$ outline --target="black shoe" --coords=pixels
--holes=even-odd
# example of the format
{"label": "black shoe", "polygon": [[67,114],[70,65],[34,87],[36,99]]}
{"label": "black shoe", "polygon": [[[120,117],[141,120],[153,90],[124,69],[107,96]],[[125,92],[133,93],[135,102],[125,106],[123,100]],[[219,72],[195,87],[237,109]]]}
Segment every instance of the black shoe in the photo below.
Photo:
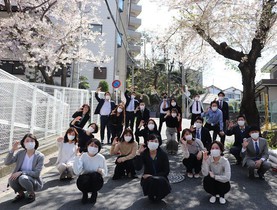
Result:
{"label": "black shoe", "polygon": [[83,196],[81,201],[84,205],[85,204],[88,202],[88,194],[83,192]]}
{"label": "black shoe", "polygon": [[35,194],[29,194],[27,198],[27,203],[33,203],[31,202],[35,201]]}
{"label": "black shoe", "polygon": [[16,203],[24,199],[25,198],[25,194],[21,195],[18,194],[12,201],[12,203]]}
{"label": "black shoe", "polygon": [[258,171],[259,179],[261,180],[265,180],[264,174],[263,174]]}
{"label": "black shoe", "polygon": [[90,202],[93,204],[95,204],[97,199],[97,195],[98,193],[97,192],[93,192],[91,195]]}

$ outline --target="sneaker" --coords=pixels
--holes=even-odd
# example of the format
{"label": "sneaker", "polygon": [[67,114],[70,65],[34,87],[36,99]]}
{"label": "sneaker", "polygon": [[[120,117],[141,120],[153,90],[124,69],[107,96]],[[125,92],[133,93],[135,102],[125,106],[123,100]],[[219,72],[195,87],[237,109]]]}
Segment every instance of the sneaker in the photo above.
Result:
{"label": "sneaker", "polygon": [[200,176],[199,174],[194,174],[194,178],[198,179]]}
{"label": "sneaker", "polygon": [[222,197],[220,197],[219,200],[220,204],[225,204],[226,203],[226,199]]}
{"label": "sneaker", "polygon": [[24,199],[25,198],[25,194],[20,195],[19,193],[12,201],[12,203],[16,203]]}
{"label": "sneaker", "polygon": [[193,178],[193,174],[191,173],[187,173],[187,175],[189,178]]}
{"label": "sneaker", "polygon": [[216,198],[219,198],[221,196],[218,194],[217,193]]}
{"label": "sneaker", "polygon": [[216,197],[215,196],[211,196],[211,198],[209,200],[210,203],[215,203],[216,201]]}

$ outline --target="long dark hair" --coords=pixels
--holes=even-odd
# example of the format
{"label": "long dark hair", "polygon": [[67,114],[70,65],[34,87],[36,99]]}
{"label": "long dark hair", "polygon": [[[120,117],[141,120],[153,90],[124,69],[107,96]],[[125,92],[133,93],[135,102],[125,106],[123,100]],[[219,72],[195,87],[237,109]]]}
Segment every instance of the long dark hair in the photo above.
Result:
{"label": "long dark hair", "polygon": [[127,143],[133,143],[134,141],[134,136],[133,132],[130,128],[126,128],[122,134],[120,138],[120,142],[124,142],[125,140],[124,139],[124,135],[127,133],[131,133],[132,137],[132,139]]}
{"label": "long dark hair", "polygon": [[78,141],[78,133],[76,129],[72,127],[70,127],[66,132],[64,138],[64,143],[66,143],[70,140],[68,140],[68,135],[67,137],[68,133],[74,132],[75,134],[75,138],[73,140],[75,145]]}

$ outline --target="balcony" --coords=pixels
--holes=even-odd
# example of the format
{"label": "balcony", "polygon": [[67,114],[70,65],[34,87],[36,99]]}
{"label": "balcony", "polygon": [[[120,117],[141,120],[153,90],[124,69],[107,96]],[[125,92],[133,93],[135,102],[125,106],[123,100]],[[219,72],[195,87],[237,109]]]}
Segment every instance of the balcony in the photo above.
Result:
{"label": "balcony", "polygon": [[130,40],[135,41],[139,41],[141,38],[141,33],[139,32],[137,32],[133,30],[128,29],[128,35],[130,39]]}
{"label": "balcony", "polygon": [[130,17],[129,22],[129,26],[128,24],[129,28],[130,29],[135,30],[141,26],[141,19],[134,17]]}
{"label": "balcony", "polygon": [[135,57],[136,56],[139,54],[140,54],[141,48],[140,46],[133,45],[129,45],[129,51],[131,55]]}
{"label": "balcony", "polygon": [[142,6],[140,5],[138,5],[133,3],[131,4],[131,8],[130,12],[131,16],[136,17],[140,14],[142,10]]}

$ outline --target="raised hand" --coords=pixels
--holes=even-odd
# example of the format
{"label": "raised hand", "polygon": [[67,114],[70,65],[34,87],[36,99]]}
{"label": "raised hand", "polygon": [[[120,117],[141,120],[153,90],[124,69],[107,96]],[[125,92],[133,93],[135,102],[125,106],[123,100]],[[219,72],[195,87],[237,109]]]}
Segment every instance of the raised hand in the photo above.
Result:
{"label": "raised hand", "polygon": [[242,146],[245,150],[246,149],[249,143],[247,139],[245,137],[243,140]]}
{"label": "raised hand", "polygon": [[203,151],[203,160],[207,161],[206,160],[210,157],[208,155],[208,151]]}
{"label": "raised hand", "polygon": [[18,150],[18,147],[20,143],[19,141],[15,141],[12,146],[12,150],[14,151]]}
{"label": "raised hand", "polygon": [[64,139],[64,137],[58,137],[57,140],[57,142],[62,142]]}
{"label": "raised hand", "polygon": [[140,154],[145,151],[146,147],[146,145],[145,144],[141,144],[138,151],[139,153]]}

